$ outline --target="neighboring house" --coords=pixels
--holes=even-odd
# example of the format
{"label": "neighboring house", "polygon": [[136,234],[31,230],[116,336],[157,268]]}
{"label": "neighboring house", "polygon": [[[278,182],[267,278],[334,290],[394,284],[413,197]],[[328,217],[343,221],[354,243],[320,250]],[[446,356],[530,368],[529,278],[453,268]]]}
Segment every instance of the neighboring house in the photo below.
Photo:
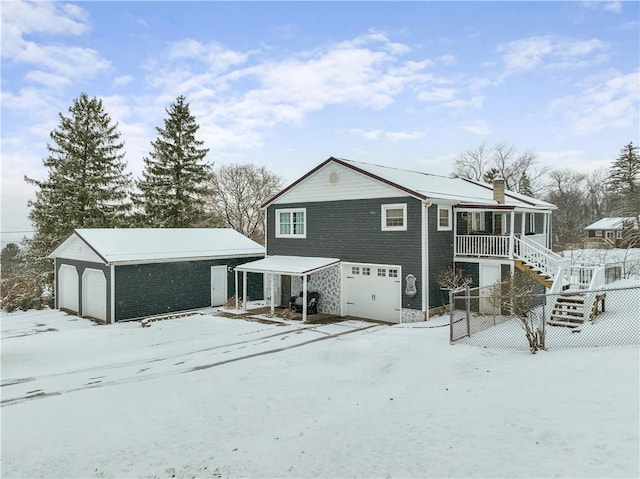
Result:
{"label": "neighboring house", "polygon": [[[122,320],[224,304],[233,293],[233,268],[243,263],[264,257],[264,247],[232,229],[135,229],[75,229],[56,247],[49,257],[55,259],[55,274],[56,308],[109,323]],[[262,277],[252,278],[252,295],[262,297]]]}
{"label": "neighboring house", "polygon": [[[441,293],[435,278],[441,269],[455,265],[473,277],[474,286],[491,285],[532,256],[548,258],[551,233],[551,216],[554,205],[503,189],[505,180],[499,179],[492,185],[461,178],[452,178],[333,158],[329,158],[265,203],[266,211],[266,259],[236,267],[239,273],[264,273],[265,298],[275,305],[286,305],[291,295],[313,291],[320,292],[319,312],[392,322],[420,321],[442,306]],[[553,275],[544,277],[545,285],[551,286]]]}
{"label": "neighboring house", "polygon": [[585,247],[590,248],[613,247],[619,247],[626,246],[624,239],[624,233],[630,229],[638,229],[636,219],[632,217],[605,217],[595,222],[584,228],[587,233],[585,241]]}

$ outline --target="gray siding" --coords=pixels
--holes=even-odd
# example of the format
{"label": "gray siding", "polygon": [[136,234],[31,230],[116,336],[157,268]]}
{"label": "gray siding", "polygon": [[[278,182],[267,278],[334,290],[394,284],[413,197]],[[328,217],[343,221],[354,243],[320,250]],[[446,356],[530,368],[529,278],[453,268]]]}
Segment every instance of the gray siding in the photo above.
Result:
{"label": "gray siding", "polygon": [[[111,273],[109,267],[101,263],[97,263],[59,258],[55,258],[55,291],[59,291],[58,276],[59,267],[64,264],[74,266],[78,274],[78,302],[79,308],[78,315],[83,311],[82,276],[85,269],[95,269],[100,270],[105,274],[107,289],[107,298],[109,298],[111,293]],[[109,301],[107,301],[107,318],[111,318],[111,306]],[[59,301],[56,293],[55,304],[57,309],[59,306]]]}
{"label": "gray siding", "polygon": [[[281,205],[275,204],[267,208],[267,255],[313,256],[338,258],[343,261],[365,263],[395,264],[401,266],[403,277],[412,274],[417,278],[418,294],[413,298],[403,297],[403,307],[408,308],[421,309],[421,290],[423,282],[421,263],[422,259],[421,246],[421,202],[413,197],[302,203]],[[275,238],[275,210],[287,208],[306,208],[306,239]],[[407,231],[381,231],[381,204],[407,203]]]}
{"label": "gray siding", "polygon": [[437,205],[429,206],[428,215],[428,253],[429,275],[429,290],[428,294],[429,300],[429,308],[433,309],[442,305],[442,296],[440,292],[440,287],[436,281],[436,277],[440,270],[446,267],[453,265],[454,249],[454,231],[438,231]]}
{"label": "gray siding", "polygon": [[[227,281],[228,285],[227,298],[235,294],[235,275],[232,269],[237,265],[262,258],[225,259],[115,266],[116,284],[115,288],[116,320],[136,318],[210,306],[211,302],[211,267],[217,265],[228,265],[232,271],[228,272]],[[250,274],[247,281],[249,300],[262,298],[262,275]],[[240,292],[242,287],[242,275],[239,279]]]}

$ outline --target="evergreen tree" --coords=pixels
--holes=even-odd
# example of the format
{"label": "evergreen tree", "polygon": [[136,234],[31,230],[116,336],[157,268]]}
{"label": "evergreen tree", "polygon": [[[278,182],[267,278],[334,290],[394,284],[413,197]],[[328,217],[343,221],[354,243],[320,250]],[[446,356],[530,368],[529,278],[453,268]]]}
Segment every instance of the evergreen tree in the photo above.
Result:
{"label": "evergreen tree", "polygon": [[124,147],[116,124],[112,123],[110,116],[104,111],[102,101],[95,97],[91,99],[83,92],[69,108],[69,117],[59,113],[60,122],[57,128],[50,133],[52,144],[47,145],[49,155],[43,162],[48,171],[47,179],[41,181],[25,177],[26,182],[36,187],[35,200],[28,203],[30,208],[29,217],[34,226],[34,236],[26,241],[27,250],[25,255],[31,267],[40,272],[48,272],[52,270],[50,261],[46,257],[59,242],[74,228],[91,227],[112,227],[125,226],[131,206],[129,202],[131,175],[125,172]]}
{"label": "evergreen tree", "polygon": [[517,192],[521,194],[533,197],[534,195],[529,177],[525,171],[523,171],[520,177],[518,184]]}
{"label": "evergreen tree", "polygon": [[610,169],[608,182],[610,191],[613,199],[614,209],[617,214],[621,216],[632,216],[636,218],[636,221],[640,221],[640,157],[638,153],[639,147],[635,146],[631,142],[621,149],[619,157],[615,160]]}
{"label": "evergreen tree", "polygon": [[148,157],[144,158],[145,168],[142,179],[137,182],[139,193],[134,195],[134,204],[140,208],[139,224],[150,227],[190,227],[199,226],[205,217],[205,196],[207,192],[207,182],[211,173],[211,165],[203,161],[209,149],[202,148],[203,142],[195,138],[199,127],[186,102],[184,96],[180,96],[166,111],[168,115],[164,122],[164,128],[157,127],[158,138],[151,143],[153,148]]}

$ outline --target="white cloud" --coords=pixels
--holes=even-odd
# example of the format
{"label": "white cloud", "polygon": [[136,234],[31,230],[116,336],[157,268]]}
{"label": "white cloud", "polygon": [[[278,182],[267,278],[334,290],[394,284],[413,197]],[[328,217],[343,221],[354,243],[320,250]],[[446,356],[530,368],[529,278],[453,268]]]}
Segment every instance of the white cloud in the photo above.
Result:
{"label": "white cloud", "polygon": [[572,133],[579,135],[587,135],[596,133],[608,128],[622,129],[637,126],[639,115],[639,96],[640,72],[630,73],[614,72],[607,78],[583,89],[579,94],[556,99],[551,106],[552,111],[557,111],[566,116],[572,121]]}
{"label": "white cloud", "polygon": [[434,87],[429,90],[421,91],[418,95],[418,100],[422,101],[431,102],[441,102],[450,101],[454,100],[459,92],[456,88],[446,88]]}
{"label": "white cloud", "polygon": [[487,136],[492,134],[493,132],[486,121],[482,120],[479,120],[474,122],[466,124],[461,126],[462,129],[476,136]]}
{"label": "white cloud", "polygon": [[596,63],[600,63],[603,59],[602,52],[606,50],[607,45],[599,39],[581,40],[570,40],[552,35],[525,38],[500,45],[496,50],[501,54],[507,75],[508,74],[543,68],[577,68]]}
{"label": "white cloud", "polygon": [[[74,78],[82,77],[92,78],[109,68],[110,63],[104,59],[93,49],[58,43],[35,42],[26,39],[27,35],[77,36],[85,33],[89,30],[88,19],[85,10],[74,5],[54,2],[13,2],[2,2],[2,58],[35,67],[36,71],[48,70],[50,74],[61,77]],[[27,79],[39,80],[43,74],[27,75]],[[56,83],[61,84],[59,79]]]}
{"label": "white cloud", "polygon": [[[165,54],[161,60],[148,64],[153,73],[148,80],[150,85],[161,90],[158,98],[166,99],[177,94],[184,94],[188,100],[198,99],[198,119],[203,129],[211,133],[212,147],[254,147],[261,144],[263,134],[275,125],[281,123],[300,123],[310,113],[335,105],[377,110],[383,109],[394,103],[397,96],[416,86],[437,81],[427,69],[433,65],[430,60],[406,60],[401,57],[410,50],[406,45],[390,41],[382,32],[368,32],[353,39],[317,48],[311,51],[301,51],[285,59],[267,59],[265,51],[237,52],[214,43],[205,44],[192,40],[177,42],[169,46],[169,63]],[[394,141],[404,139],[399,135]]]}
{"label": "white cloud", "polygon": [[113,80],[113,86],[116,87],[123,86],[128,84],[132,82],[134,79],[131,75],[125,75],[117,77]]}
{"label": "white cloud", "polygon": [[613,13],[621,13],[622,11],[622,3],[619,1],[609,1],[607,2],[603,2],[603,3],[602,7],[604,11],[612,12]]}
{"label": "white cloud", "polygon": [[380,129],[365,131],[359,129],[355,129],[351,131],[365,139],[374,141],[383,140],[388,140],[395,143],[403,141],[410,141],[422,138],[427,134],[423,131],[387,131],[383,129]]}

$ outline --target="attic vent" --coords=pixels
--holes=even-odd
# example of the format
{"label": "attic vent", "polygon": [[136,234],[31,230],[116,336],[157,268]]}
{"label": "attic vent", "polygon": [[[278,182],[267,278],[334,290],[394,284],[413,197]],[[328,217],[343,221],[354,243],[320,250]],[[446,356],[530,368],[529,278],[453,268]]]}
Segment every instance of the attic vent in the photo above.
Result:
{"label": "attic vent", "polygon": [[331,171],[330,175],[329,173],[329,183],[332,185],[337,185],[340,179],[338,172],[334,171]]}

